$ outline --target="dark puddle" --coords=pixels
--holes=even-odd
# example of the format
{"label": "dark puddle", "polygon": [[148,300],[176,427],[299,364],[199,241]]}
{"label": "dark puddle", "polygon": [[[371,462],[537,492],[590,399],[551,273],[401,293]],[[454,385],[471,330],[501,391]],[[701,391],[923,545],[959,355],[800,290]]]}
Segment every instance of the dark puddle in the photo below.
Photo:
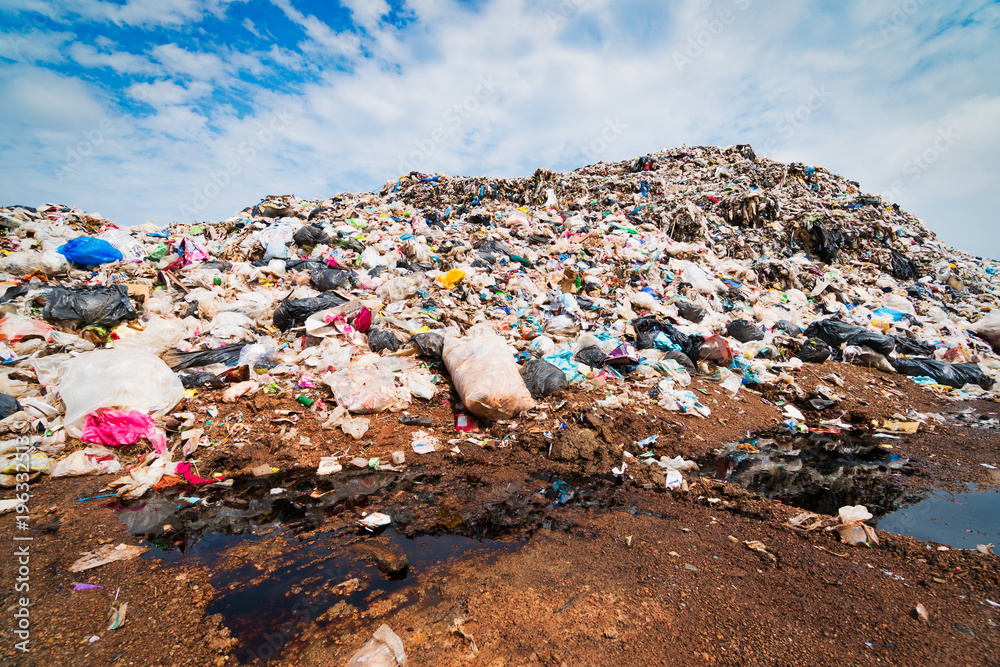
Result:
{"label": "dark puddle", "polygon": [[751,438],[743,442],[731,444],[698,461],[702,474],[726,481],[759,495],[814,512],[833,515],[844,505],[865,505],[876,517],[887,514],[926,495],[905,485],[901,478],[915,473],[907,458],[901,458],[875,441],[830,434],[789,435],[776,434]]}
{"label": "dark puddle", "polygon": [[882,517],[876,522],[879,529],[957,548],[974,549],[980,544],[1000,544],[1000,490],[987,491],[973,491],[962,493],[949,493],[942,491],[935,491],[928,497],[912,505]]}
{"label": "dark puddle", "polygon": [[[393,598],[393,608],[427,601],[428,590],[418,587],[418,577],[476,550],[514,550],[524,541],[510,536],[526,523],[515,493],[485,504],[476,516],[467,516],[441,505],[441,495],[434,485],[440,477],[424,475],[417,469],[403,473],[364,470],[317,478],[311,471],[237,480],[231,485],[148,494],[140,501],[124,505],[110,504],[131,533],[143,537],[151,549],[144,557],[214,568],[211,583],[217,592],[205,615],[219,614],[240,644],[237,654],[243,663],[267,663],[311,624],[322,628],[334,622],[339,632],[350,627],[371,605]],[[407,567],[389,573],[378,559],[355,552],[361,544],[405,559]],[[392,524],[373,532],[355,525],[354,519],[366,511],[382,511],[393,517]],[[412,525],[416,517],[432,517],[433,531],[416,530]],[[235,546],[271,540],[246,552],[230,551]],[[347,511],[347,515],[324,533],[322,524]],[[410,497],[409,505],[394,504],[389,496]]]}

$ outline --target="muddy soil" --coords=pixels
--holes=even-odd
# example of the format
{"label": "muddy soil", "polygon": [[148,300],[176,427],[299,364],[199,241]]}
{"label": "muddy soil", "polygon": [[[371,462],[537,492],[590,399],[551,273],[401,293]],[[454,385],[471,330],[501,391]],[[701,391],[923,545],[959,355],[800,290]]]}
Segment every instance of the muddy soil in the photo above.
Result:
{"label": "muddy soil", "polygon": [[[359,441],[327,429],[292,396],[261,394],[230,405],[206,391],[177,408],[194,412],[212,445],[199,450],[198,474],[233,481],[201,487],[174,486],[151,492],[136,502],[106,496],[107,477],[45,479],[31,487],[31,526],[18,531],[12,515],[0,516],[0,540],[30,536],[31,651],[20,653],[10,618],[0,626],[0,660],[11,665],[343,665],[383,622],[401,637],[411,665],[1000,665],[1000,564],[996,556],[877,529],[878,544],[848,546],[829,530],[808,531],[789,521],[806,510],[827,514],[843,504],[865,504],[880,522],[936,493],[989,492],[1000,483],[1000,433],[988,423],[998,403],[946,401],[902,378],[842,364],[808,365],[786,391],[743,389],[738,398],[699,377],[693,385],[713,414],[704,420],[638,402],[620,409],[599,409],[592,393],[562,389],[537,410],[545,417],[479,425],[479,432],[455,432],[456,396],[444,394],[409,411],[432,419],[431,426],[401,425],[398,414],[371,416],[371,428]],[[637,457],[650,448],[654,458],[681,456],[699,462],[685,490],[668,490]],[[140,557],[76,573],[69,569],[83,552],[118,543],[148,548]],[[396,470],[351,467],[328,477],[314,474],[321,456],[391,460],[393,451],[405,451],[406,465]],[[878,433],[885,420],[908,411],[956,413],[949,423],[923,423],[915,434]],[[792,434],[781,426],[788,403],[802,411],[814,432]],[[962,533],[988,544],[1000,527],[994,513]],[[418,428],[439,437],[438,451],[418,456],[409,445]],[[5,610],[14,610],[15,567],[3,567],[0,585]],[[819,383],[843,398],[821,412],[807,402]],[[368,530],[358,522],[376,512],[391,516],[391,524]],[[128,603],[125,624],[109,631],[110,611]],[[610,471],[630,460],[624,477]],[[650,447],[634,444],[656,434]],[[144,452],[138,444],[125,458]]]}

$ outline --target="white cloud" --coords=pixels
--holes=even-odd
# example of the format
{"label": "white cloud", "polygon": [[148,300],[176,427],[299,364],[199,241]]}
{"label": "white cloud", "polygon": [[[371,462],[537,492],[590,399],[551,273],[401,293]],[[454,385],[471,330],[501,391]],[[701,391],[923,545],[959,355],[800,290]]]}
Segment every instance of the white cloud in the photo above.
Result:
{"label": "white cloud", "polygon": [[247,16],[242,22],[242,26],[252,34],[258,38],[262,38],[262,36],[255,26],[254,22]]}
{"label": "white cloud", "polygon": [[341,4],[350,10],[354,21],[359,25],[365,28],[370,28],[376,25],[383,16],[389,13],[390,7],[386,0],[341,0]]}
{"label": "white cloud", "polygon": [[287,18],[301,27],[311,42],[302,43],[302,49],[313,51],[320,51],[336,56],[355,56],[359,50],[359,38],[351,32],[336,32],[313,15],[305,15],[293,6],[291,0],[272,0],[273,4],[282,10]]}
{"label": "white cloud", "polygon": [[186,87],[167,80],[160,80],[150,83],[143,82],[132,84],[128,89],[128,94],[135,99],[159,108],[171,105],[181,105],[202,97],[212,91],[211,86],[203,82],[194,82]]}
{"label": "white cloud", "polygon": [[90,68],[99,67],[108,67],[120,74],[143,74],[150,75],[159,73],[164,68],[150,61],[147,57],[134,54],[124,51],[110,51],[104,46],[105,50],[101,51],[91,45],[80,42],[74,42],[70,47],[69,52],[72,59],[81,66]]}
{"label": "white cloud", "polygon": [[221,56],[210,53],[189,51],[173,43],[156,45],[151,51],[152,56],[163,65],[165,69],[176,75],[185,75],[196,79],[213,80],[222,78],[227,72],[228,68]]}

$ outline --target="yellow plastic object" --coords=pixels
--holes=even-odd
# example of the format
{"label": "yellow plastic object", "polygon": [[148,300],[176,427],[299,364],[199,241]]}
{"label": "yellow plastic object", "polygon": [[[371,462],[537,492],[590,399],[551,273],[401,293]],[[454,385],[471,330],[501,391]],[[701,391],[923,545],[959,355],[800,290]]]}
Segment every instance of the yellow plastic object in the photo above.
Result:
{"label": "yellow plastic object", "polygon": [[454,288],[466,275],[464,270],[460,269],[452,269],[446,273],[438,276],[437,279],[445,288],[450,289]]}

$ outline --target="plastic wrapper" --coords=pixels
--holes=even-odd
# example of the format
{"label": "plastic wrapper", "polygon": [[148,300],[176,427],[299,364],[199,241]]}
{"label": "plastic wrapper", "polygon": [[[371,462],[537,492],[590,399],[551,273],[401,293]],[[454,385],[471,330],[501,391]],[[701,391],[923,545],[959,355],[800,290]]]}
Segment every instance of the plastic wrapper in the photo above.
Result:
{"label": "plastic wrapper", "polygon": [[151,415],[160,416],[172,409],[184,396],[184,389],[180,380],[162,360],[151,354],[139,350],[111,349],[84,353],[67,362],[58,385],[58,392],[66,408],[64,421],[68,436],[79,437],[84,417],[102,407],[112,407],[141,410]]}
{"label": "plastic wrapper", "polygon": [[465,407],[476,416],[491,419],[507,419],[534,406],[534,402],[519,373],[513,357],[504,340],[486,323],[473,326],[467,336],[460,338],[446,337],[443,348],[443,360]]}
{"label": "plastic wrapper", "polygon": [[83,266],[94,266],[123,260],[123,254],[109,242],[103,239],[88,237],[76,237],[58,248],[58,252],[71,262]]}
{"label": "plastic wrapper", "polygon": [[122,284],[108,287],[85,287],[73,290],[62,288],[55,288],[48,295],[43,312],[44,319],[57,321],[74,326],[85,325],[112,326],[122,321],[138,319],[138,314],[134,309],[128,296],[127,287]]}
{"label": "plastic wrapper", "polygon": [[335,293],[326,293],[316,297],[282,301],[275,310],[272,319],[274,326],[280,330],[285,331],[306,321],[311,314],[345,304],[347,300]]}
{"label": "plastic wrapper", "polygon": [[550,394],[567,385],[566,375],[559,367],[540,359],[530,359],[520,368],[520,375],[526,387],[533,398],[539,399]]}
{"label": "plastic wrapper", "polygon": [[968,384],[975,384],[984,389],[989,389],[994,385],[994,380],[985,374],[977,363],[957,363],[953,364],[933,359],[917,358],[915,359],[894,359],[892,364],[896,371],[902,374],[915,377],[930,377],[940,384],[960,388]]}
{"label": "plastic wrapper", "polygon": [[353,414],[369,414],[389,411],[396,412],[406,408],[410,402],[408,390],[396,388],[393,373],[373,367],[352,367],[339,370],[327,376],[323,380],[330,388],[337,403]]}

